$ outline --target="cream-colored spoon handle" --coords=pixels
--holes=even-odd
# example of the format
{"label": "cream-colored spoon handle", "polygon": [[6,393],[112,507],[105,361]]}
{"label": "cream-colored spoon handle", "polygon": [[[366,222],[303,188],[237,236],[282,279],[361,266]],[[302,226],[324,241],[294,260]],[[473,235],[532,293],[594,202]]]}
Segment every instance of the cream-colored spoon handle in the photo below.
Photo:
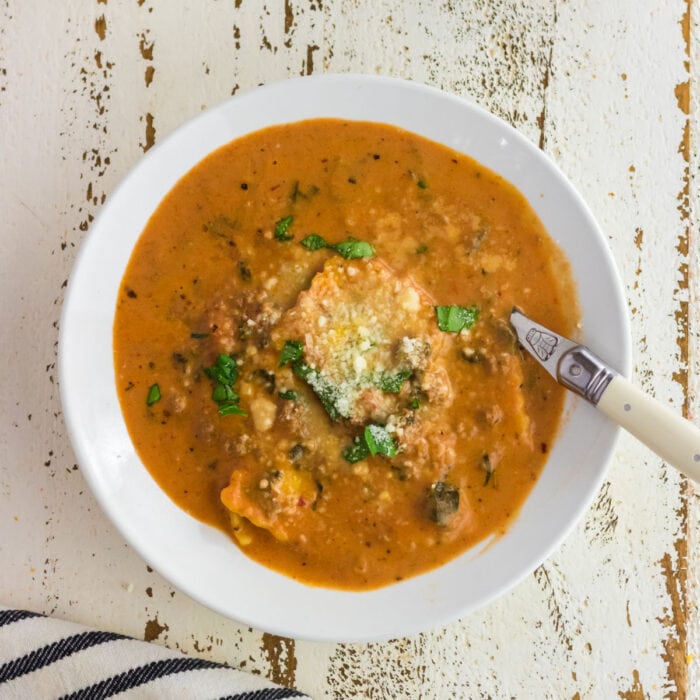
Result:
{"label": "cream-colored spoon handle", "polygon": [[687,476],[700,483],[700,429],[692,423],[640,390],[622,376],[616,375],[609,384],[600,398],[597,405],[600,410],[649,447],[671,465],[677,468]]}

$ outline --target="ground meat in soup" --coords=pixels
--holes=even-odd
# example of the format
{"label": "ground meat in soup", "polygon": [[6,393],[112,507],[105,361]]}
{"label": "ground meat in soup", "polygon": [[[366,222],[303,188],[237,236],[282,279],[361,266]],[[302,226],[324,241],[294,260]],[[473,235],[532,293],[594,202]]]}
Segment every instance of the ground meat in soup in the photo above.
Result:
{"label": "ground meat in soup", "polygon": [[470,158],[392,126],[325,119],[267,128],[220,148],[183,177],[156,210],[137,244],[121,285],[114,330],[116,378],[125,421],[140,457],[158,484],[182,509],[230,534],[233,544],[259,562],[302,581],[328,587],[361,590],[386,585],[437,567],[480,541],[505,533],[541,472],[561,418],[564,392],[528,357],[521,354],[507,320],[514,304],[564,335],[574,333],[577,305],[568,265],[521,194],[514,187]]}

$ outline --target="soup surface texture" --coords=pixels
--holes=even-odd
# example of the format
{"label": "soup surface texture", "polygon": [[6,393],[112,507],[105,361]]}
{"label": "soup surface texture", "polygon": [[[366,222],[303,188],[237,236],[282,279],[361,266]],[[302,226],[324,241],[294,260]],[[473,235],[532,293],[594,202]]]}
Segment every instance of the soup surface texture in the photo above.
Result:
{"label": "soup surface texture", "polygon": [[307,583],[359,591],[385,585],[439,566],[485,538],[504,533],[541,472],[561,418],[564,392],[533,360],[521,353],[507,319],[514,304],[562,334],[571,335],[579,318],[568,265],[525,199],[512,185],[468,157],[391,125],[323,119],[267,128],[221,147],[186,174],[160,204],[139,240],[123,278],[115,316],[114,340],[117,389],[131,438],[144,464],[164,491],[188,513],[227,532],[245,553],[263,564]]}

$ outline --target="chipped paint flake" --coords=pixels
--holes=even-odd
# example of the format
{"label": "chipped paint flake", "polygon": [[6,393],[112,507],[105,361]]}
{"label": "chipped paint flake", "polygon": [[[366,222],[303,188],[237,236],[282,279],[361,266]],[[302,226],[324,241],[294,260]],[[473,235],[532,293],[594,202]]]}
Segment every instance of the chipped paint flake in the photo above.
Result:
{"label": "chipped paint flake", "polygon": [[295,641],[292,639],[264,633],[262,639],[262,643],[261,648],[270,665],[269,678],[275,682],[285,686],[291,687],[295,686],[297,663],[297,659],[295,653]]}

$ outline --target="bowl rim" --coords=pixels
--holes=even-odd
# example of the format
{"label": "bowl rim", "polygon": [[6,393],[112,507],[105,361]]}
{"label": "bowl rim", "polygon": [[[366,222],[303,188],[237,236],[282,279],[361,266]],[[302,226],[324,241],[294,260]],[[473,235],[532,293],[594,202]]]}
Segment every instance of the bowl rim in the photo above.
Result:
{"label": "bowl rim", "polygon": [[[187,121],[148,151],[131,169],[114,190],[94,221],[81,245],[72,269],[61,315],[58,361],[61,400],[68,433],[82,473],[101,508],[112,523],[136,552],[166,579],[193,599],[228,618],[284,636],[317,641],[345,642],[379,640],[415,633],[443,625],[486,605],[516,585],[545,561],[569,535],[590,505],[604,478],[620,431],[616,427],[604,430],[605,449],[584,492],[575,500],[566,524],[537,553],[530,565],[507,577],[487,594],[472,601],[434,610],[430,618],[410,619],[389,629],[378,626],[363,634],[358,628],[330,631],[326,625],[296,630],[287,623],[261,619],[258,615],[238,610],[233,614],[229,608],[211,600],[173,573],[172,566],[160,559],[154,558],[145,541],[126,525],[118,503],[111,498],[86,440],[83,412],[73,399],[77,368],[71,353],[75,334],[80,334],[80,320],[76,307],[80,305],[83,280],[80,274],[93,254],[105,223],[120,204],[129,185],[136,176],[155,163],[187,134],[230,110],[242,111],[250,96],[273,95],[282,89],[321,89],[332,86],[348,89],[367,86],[371,89],[395,89],[406,92],[409,97],[451,104],[500,130],[527,155],[551,174],[577,208],[584,226],[590,230],[601,257],[599,261],[610,288],[610,302],[618,316],[616,367],[621,374],[628,375],[631,367],[630,333],[623,287],[603,233],[586,203],[555,163],[512,126],[469,100],[417,82],[381,76],[344,73],[315,75],[278,81],[245,90]],[[427,572],[404,582],[375,591],[359,592],[341,591],[341,595],[349,601],[370,597],[378,591],[394,589],[432,574]],[[438,569],[447,569],[471,553],[479,554],[490,546],[488,540]],[[283,124],[302,120],[281,118],[270,123]],[[321,598],[326,589],[312,588]],[[188,171],[189,167],[177,175],[178,180]],[[369,117],[365,121],[382,121]]]}

